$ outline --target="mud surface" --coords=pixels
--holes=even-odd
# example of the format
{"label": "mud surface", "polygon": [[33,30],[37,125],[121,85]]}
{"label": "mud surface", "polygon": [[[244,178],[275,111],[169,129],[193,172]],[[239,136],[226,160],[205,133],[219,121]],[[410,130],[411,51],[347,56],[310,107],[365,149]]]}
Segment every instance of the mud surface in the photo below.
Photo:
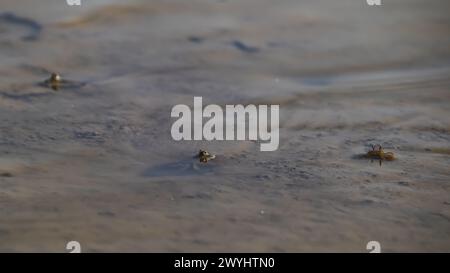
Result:
{"label": "mud surface", "polygon": [[[381,7],[369,7],[362,1],[289,0],[191,1],[85,1],[82,7],[68,7],[64,1],[1,0],[0,13],[0,251],[31,251],[64,252],[67,241],[78,240],[85,252],[110,251],[317,251],[321,252],[346,251],[366,252],[366,242],[373,240],[380,241],[383,251],[450,251],[450,17],[450,2],[443,0],[390,0]],[[280,104],[280,149],[275,152],[259,152],[259,142],[174,142],[170,134],[170,110],[177,103],[192,105],[194,96],[202,96],[205,104]],[[379,144],[396,155],[397,160],[380,164],[360,157],[370,148],[370,144]],[[78,86],[55,91],[40,84],[54,71]],[[218,155],[216,160],[203,164],[192,158],[201,148]]]}

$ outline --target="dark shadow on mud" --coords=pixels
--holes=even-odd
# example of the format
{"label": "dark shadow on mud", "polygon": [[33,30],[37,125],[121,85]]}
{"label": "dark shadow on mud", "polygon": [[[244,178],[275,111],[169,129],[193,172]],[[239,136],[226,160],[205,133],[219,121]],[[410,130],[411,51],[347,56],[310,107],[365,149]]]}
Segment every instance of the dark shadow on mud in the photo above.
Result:
{"label": "dark shadow on mud", "polygon": [[232,42],[232,45],[237,49],[244,53],[258,53],[260,50],[260,48],[252,46],[250,46],[240,41],[236,40]]}
{"label": "dark shadow on mud", "polygon": [[154,177],[177,176],[185,176],[202,175],[214,172],[215,166],[213,162],[207,163],[201,163],[194,159],[187,159],[185,160],[179,161],[171,163],[163,164],[153,167],[151,167],[143,172],[142,175],[148,177]]}
{"label": "dark shadow on mud", "polygon": [[3,12],[5,13],[0,13],[0,24],[5,25],[13,25],[20,26],[28,30],[28,33],[27,33],[21,37],[22,40],[27,41],[34,41],[38,39],[40,34],[41,34],[43,27],[42,25],[35,21],[31,19],[23,17],[18,16],[13,13],[9,12]]}
{"label": "dark shadow on mud", "polygon": [[1,93],[0,91],[0,97],[2,97],[8,99],[21,101],[26,102],[30,102],[33,100],[31,99],[46,97],[51,95],[51,93],[33,93],[19,94]]}

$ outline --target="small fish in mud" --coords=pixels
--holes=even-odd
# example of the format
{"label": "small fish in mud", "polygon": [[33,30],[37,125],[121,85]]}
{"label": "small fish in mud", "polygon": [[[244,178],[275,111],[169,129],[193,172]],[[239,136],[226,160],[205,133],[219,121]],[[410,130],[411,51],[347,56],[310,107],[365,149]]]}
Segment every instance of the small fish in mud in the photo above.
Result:
{"label": "small fish in mud", "polygon": [[390,152],[385,152],[381,145],[372,145],[372,150],[368,151],[365,156],[367,158],[373,159],[371,160],[378,159],[381,167],[383,160],[390,161],[391,161],[395,159],[394,153]]}
{"label": "small fish in mud", "polygon": [[59,74],[55,73],[51,73],[50,77],[46,80],[40,84],[41,86],[48,87],[56,91],[57,91],[61,88],[76,88],[84,86],[84,83],[78,82],[62,79],[63,78]]}
{"label": "small fish in mud", "polygon": [[61,83],[62,79],[60,75],[56,73],[52,73],[49,79],[46,80],[45,83],[54,90],[58,90]]}
{"label": "small fish in mud", "polygon": [[216,158],[216,155],[211,154],[208,152],[204,150],[200,150],[197,156],[198,157],[200,162],[204,163],[208,163],[207,162]]}

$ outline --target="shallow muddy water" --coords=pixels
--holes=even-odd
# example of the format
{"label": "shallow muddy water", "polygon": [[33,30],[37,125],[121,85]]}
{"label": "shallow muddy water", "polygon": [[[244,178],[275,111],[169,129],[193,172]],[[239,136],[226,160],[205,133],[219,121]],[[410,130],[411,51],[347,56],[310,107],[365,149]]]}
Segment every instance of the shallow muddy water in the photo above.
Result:
{"label": "shallow muddy water", "polygon": [[[279,251],[347,251],[366,252],[367,241],[379,240],[383,251],[450,251],[450,33],[449,2],[444,0],[390,0],[381,7],[370,7],[362,0],[270,1],[266,0],[214,1],[201,0],[109,1],[85,1],[81,7],[68,7],[63,0],[21,1],[1,0],[0,12],[0,251],[64,252],[67,241],[80,241],[84,252],[135,251]],[[260,152],[259,143],[250,141],[173,141],[170,132],[172,121],[170,111],[175,104],[192,105],[194,96],[202,96],[205,104],[280,104],[280,148],[274,152]],[[397,160],[381,164],[360,158],[372,144],[378,144],[395,153]],[[52,72],[59,73],[74,85],[63,86],[57,91],[42,85]],[[204,165],[193,158],[200,148],[217,154],[217,158]]]}

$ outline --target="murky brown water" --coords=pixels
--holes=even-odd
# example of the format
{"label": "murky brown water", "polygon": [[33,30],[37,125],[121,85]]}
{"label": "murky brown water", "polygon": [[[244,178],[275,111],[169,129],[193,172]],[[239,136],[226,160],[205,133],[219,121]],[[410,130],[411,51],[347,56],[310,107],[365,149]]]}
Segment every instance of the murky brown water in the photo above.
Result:
{"label": "murky brown water", "polygon": [[[363,0],[326,0],[158,1],[129,1],[125,4],[114,4],[110,1],[86,1],[81,8],[66,6],[65,1],[2,0],[0,11],[0,251],[35,251],[64,252],[67,241],[78,240],[84,251],[366,251],[366,242],[379,240],[383,251],[450,251],[450,33],[449,2],[444,0],[390,0],[381,7],[368,7]],[[170,109],[177,103],[192,105],[194,96],[202,96],[205,104],[280,104],[280,150],[261,153],[257,142],[174,142],[170,134]],[[374,142],[397,154],[398,160],[380,164],[357,158]],[[76,85],[56,92],[40,84],[54,70]],[[201,147],[216,153],[218,158],[205,165],[191,158]]]}

